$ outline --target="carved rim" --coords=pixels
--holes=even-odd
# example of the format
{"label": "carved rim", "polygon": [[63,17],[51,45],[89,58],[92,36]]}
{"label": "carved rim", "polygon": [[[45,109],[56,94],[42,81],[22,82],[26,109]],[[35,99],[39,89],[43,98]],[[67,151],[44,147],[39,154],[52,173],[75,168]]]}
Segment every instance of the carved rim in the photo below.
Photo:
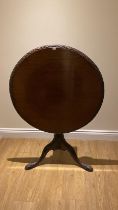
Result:
{"label": "carved rim", "polygon": [[[22,116],[21,115],[21,114],[17,108],[16,104],[15,106],[15,102],[14,95],[12,93],[12,82],[15,72],[15,71],[17,67],[21,63],[28,57],[32,54],[36,52],[38,52],[42,50],[44,50],[48,48],[61,48],[66,49],[78,54],[79,55],[84,58],[88,61],[90,65],[94,66],[94,67],[99,74],[99,75],[101,78],[101,83],[103,90],[103,95],[102,95],[100,104],[98,109],[91,119],[87,122],[86,123],[86,124],[81,126],[79,129],[84,126],[88,124],[91,120],[92,121],[99,111],[102,105],[104,98],[104,91],[105,91],[103,78],[101,73],[97,66],[87,55],[75,48],[69,46],[63,45],[45,45],[37,48],[35,48],[27,53],[18,61],[13,69],[13,72],[12,70],[11,75],[9,81],[9,91],[10,95],[13,105],[15,108],[17,112],[23,120],[27,122],[30,125],[36,128],[36,126],[32,124],[30,124],[30,122]],[[45,129],[45,133],[46,132],[52,133],[53,132],[47,131]],[[70,131],[69,131],[65,133],[71,132],[74,130]]]}

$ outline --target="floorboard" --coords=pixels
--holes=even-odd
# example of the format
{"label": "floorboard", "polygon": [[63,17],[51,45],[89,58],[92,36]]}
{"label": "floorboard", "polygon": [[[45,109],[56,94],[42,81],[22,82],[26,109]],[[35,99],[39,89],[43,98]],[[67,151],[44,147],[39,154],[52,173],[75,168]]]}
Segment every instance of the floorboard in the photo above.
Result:
{"label": "floorboard", "polygon": [[45,159],[40,166],[32,170],[26,171],[24,169],[25,165],[29,162],[35,161],[40,155],[44,146],[50,141],[45,139],[6,139],[4,138],[0,140],[0,210],[68,210],[118,210],[118,141],[78,140],[67,140],[73,146],[81,160],[93,166],[94,170],[92,173],[85,171],[77,166],[67,152],[57,150],[56,152],[51,151],[48,153]]}

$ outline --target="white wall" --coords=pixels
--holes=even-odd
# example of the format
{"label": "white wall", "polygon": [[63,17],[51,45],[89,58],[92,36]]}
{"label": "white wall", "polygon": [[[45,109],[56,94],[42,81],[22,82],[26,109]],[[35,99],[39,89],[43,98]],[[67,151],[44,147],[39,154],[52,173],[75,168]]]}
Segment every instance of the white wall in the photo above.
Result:
{"label": "white wall", "polygon": [[34,48],[47,44],[62,44],[71,46],[76,48],[88,55],[98,66],[103,76],[105,84],[105,97],[103,105],[99,113],[93,121],[83,128],[85,129],[118,130],[118,1],[116,0],[42,0],[0,0],[0,128],[16,128],[30,128],[30,126],[21,119],[14,109],[9,96],[8,88],[10,75],[13,68],[19,59],[26,53]]}

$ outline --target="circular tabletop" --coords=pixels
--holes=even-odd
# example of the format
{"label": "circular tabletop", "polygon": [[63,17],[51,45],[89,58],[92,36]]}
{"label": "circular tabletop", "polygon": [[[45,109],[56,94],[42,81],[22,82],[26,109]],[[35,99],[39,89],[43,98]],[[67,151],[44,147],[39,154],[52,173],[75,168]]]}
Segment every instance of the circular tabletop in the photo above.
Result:
{"label": "circular tabletop", "polygon": [[104,83],[100,71],[91,59],[81,52],[75,49],[70,47],[62,46],[54,45],[56,46],[44,46],[40,48],[32,50],[23,57],[16,65],[11,75],[10,80],[10,93],[13,104],[16,110],[23,119],[32,126],[41,130],[52,133],[67,133],[78,129],[84,126],[90,122],[95,116],[98,112],[102,104],[103,99],[104,95]]}

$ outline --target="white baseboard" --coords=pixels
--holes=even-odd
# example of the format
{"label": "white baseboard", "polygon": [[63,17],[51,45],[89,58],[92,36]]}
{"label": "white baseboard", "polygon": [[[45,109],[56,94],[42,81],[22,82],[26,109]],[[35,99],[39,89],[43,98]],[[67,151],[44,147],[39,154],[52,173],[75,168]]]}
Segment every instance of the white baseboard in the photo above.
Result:
{"label": "white baseboard", "polygon": [[[118,131],[112,130],[81,130],[82,129],[69,133],[65,134],[66,139],[72,139],[89,140],[118,140]],[[51,139],[53,138],[53,134],[37,130],[38,129],[22,128],[0,128],[0,138],[38,138]]]}

